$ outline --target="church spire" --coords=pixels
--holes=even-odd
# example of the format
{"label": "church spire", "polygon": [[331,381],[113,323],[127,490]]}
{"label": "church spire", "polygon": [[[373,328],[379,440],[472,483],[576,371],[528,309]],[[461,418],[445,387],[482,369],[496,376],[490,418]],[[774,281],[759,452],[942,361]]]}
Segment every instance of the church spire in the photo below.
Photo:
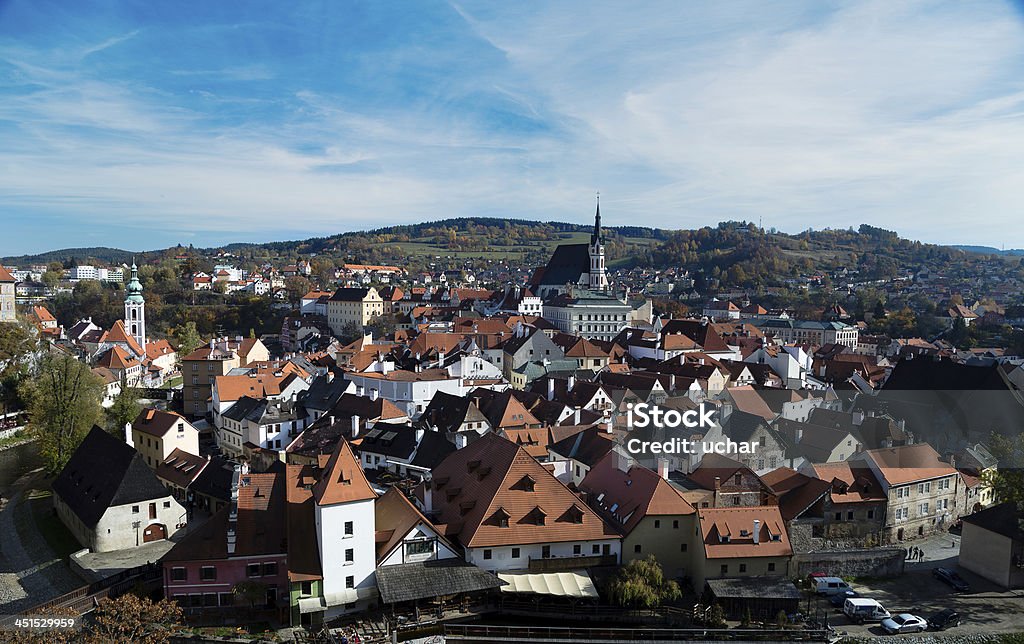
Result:
{"label": "church spire", "polygon": [[598,191],[597,196],[597,203],[595,219],[594,231],[592,235],[591,245],[601,243],[601,226],[600,203],[600,194]]}

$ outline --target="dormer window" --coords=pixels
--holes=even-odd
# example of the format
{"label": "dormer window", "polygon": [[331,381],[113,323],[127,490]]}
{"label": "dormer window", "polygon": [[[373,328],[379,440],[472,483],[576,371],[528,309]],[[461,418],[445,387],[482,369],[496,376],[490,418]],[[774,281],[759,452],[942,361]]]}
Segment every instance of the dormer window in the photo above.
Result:
{"label": "dormer window", "polygon": [[535,525],[542,526],[546,524],[546,512],[538,506],[532,510],[533,520]]}
{"label": "dormer window", "polygon": [[472,460],[467,463],[467,471],[472,472],[480,466],[481,462],[480,460]]}
{"label": "dormer window", "polygon": [[498,527],[505,528],[509,527],[509,520],[510,516],[504,509],[499,507],[492,516],[493,521]]}
{"label": "dormer window", "polygon": [[460,511],[460,515],[464,516],[466,514],[474,508],[476,503],[475,500],[468,500],[470,501],[465,501],[459,504]]}
{"label": "dormer window", "polygon": [[528,492],[532,492],[535,490],[535,486],[536,480],[529,475],[525,475],[520,479],[519,483],[519,487],[524,491]]}
{"label": "dormer window", "polygon": [[570,522],[576,524],[583,524],[584,514],[581,508],[574,504],[566,511],[565,518]]}

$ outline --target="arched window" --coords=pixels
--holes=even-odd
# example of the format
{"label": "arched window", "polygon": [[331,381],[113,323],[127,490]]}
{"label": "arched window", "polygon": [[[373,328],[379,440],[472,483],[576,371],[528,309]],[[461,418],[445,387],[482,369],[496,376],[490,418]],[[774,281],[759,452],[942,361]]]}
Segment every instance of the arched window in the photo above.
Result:
{"label": "arched window", "polygon": [[131,319],[133,320],[137,319],[137,311],[136,309],[132,309],[131,312]]}
{"label": "arched window", "polygon": [[136,335],[137,333],[137,326],[136,324],[132,324],[131,327],[131,331],[132,335]]}

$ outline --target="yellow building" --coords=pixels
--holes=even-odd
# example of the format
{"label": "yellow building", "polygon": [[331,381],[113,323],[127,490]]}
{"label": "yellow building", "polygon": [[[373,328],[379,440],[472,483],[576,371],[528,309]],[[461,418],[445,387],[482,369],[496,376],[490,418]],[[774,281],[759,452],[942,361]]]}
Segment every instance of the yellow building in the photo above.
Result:
{"label": "yellow building", "polygon": [[345,327],[350,324],[354,324],[361,328],[367,325],[373,318],[384,314],[384,300],[374,287],[365,288],[339,288],[327,302],[327,315],[329,327],[334,335],[341,335]]}

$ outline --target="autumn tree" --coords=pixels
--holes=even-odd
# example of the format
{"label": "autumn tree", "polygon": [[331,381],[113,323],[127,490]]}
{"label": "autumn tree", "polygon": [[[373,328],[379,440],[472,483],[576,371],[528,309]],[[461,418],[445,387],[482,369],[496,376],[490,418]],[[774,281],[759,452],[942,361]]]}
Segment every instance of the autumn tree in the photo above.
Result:
{"label": "autumn tree", "polygon": [[139,400],[141,396],[139,389],[128,383],[126,376],[121,376],[120,391],[114,399],[113,404],[106,411],[108,431],[115,434],[123,432],[125,425],[134,421],[142,409]]}
{"label": "autumn tree", "polygon": [[26,401],[29,414],[29,427],[38,439],[48,469],[52,472],[60,471],[85,435],[99,419],[101,414],[102,384],[99,378],[92,373],[87,365],[71,356],[65,354],[47,356],[41,363],[38,375],[24,382],[20,391],[21,398]]}
{"label": "autumn tree", "polygon": [[177,343],[177,353],[180,358],[186,356],[204,343],[197,330],[196,323],[191,319],[176,329],[174,336]]}
{"label": "autumn tree", "polygon": [[300,303],[303,296],[313,290],[313,286],[308,278],[298,275],[285,278],[285,288],[288,298],[289,303],[296,307]]}
{"label": "autumn tree", "polygon": [[148,598],[129,593],[113,599],[107,598],[100,601],[86,630],[88,635],[96,642],[115,642],[119,643],[137,642],[149,644],[169,644],[173,632],[180,628],[183,617],[182,609],[175,603],[165,599],[155,602]]}
{"label": "autumn tree", "polygon": [[621,569],[610,585],[610,593],[613,601],[623,606],[639,608],[655,608],[664,603],[675,601],[681,598],[681,590],[676,582],[665,578],[662,568],[653,555],[643,559],[634,559]]}

